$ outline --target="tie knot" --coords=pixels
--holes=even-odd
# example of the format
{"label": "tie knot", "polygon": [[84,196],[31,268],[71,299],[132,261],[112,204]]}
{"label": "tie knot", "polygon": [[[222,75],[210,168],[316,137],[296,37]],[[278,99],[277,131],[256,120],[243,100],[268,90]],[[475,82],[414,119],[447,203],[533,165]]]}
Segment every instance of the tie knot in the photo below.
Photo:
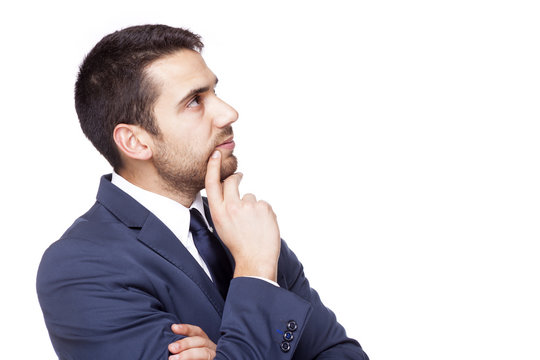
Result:
{"label": "tie knot", "polygon": [[202,230],[209,231],[205,221],[203,217],[200,212],[196,209],[191,207],[190,212],[190,232],[198,232]]}

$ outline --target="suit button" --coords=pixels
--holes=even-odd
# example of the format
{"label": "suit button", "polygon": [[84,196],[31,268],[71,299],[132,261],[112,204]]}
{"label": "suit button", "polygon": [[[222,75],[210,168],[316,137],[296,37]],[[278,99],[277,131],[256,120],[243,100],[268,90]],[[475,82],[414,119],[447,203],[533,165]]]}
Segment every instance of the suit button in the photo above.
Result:
{"label": "suit button", "polygon": [[292,332],[288,331],[283,334],[283,339],[286,341],[292,341],[294,337]]}
{"label": "suit button", "polygon": [[289,342],[285,341],[283,341],[280,346],[280,347],[283,352],[287,352],[289,351],[291,347]]}
{"label": "suit button", "polygon": [[297,323],[293,320],[292,320],[288,322],[287,327],[288,330],[293,332],[297,330],[298,328],[298,327]]}

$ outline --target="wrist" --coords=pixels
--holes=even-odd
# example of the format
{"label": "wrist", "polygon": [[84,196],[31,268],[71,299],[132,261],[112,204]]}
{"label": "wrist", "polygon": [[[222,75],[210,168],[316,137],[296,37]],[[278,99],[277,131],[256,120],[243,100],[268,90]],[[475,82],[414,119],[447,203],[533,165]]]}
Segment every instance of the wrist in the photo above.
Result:
{"label": "wrist", "polygon": [[237,261],[236,265],[235,270],[233,277],[235,278],[240,277],[254,277],[263,278],[271,281],[277,284],[277,263],[274,265],[248,264],[238,263]]}

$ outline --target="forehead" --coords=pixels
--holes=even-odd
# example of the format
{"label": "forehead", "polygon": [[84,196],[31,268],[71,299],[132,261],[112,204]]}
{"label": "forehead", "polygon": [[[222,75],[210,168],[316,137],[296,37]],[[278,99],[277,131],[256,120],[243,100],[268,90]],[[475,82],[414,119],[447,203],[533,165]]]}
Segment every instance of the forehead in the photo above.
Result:
{"label": "forehead", "polygon": [[167,55],[155,61],[148,66],[145,71],[146,75],[160,88],[162,92],[173,91],[179,96],[195,88],[213,85],[216,77],[208,67],[200,54],[195,51],[184,49],[169,55]]}

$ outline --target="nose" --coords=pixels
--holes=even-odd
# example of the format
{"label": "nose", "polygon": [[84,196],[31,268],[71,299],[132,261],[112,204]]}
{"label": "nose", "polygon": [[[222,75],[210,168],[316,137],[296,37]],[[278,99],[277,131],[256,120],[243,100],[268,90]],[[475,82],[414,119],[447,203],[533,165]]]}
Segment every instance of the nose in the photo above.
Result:
{"label": "nose", "polygon": [[238,120],[238,112],[231,106],[216,96],[214,99],[213,105],[214,109],[212,109],[214,113],[213,120],[215,126],[219,128],[223,128],[228,126]]}

